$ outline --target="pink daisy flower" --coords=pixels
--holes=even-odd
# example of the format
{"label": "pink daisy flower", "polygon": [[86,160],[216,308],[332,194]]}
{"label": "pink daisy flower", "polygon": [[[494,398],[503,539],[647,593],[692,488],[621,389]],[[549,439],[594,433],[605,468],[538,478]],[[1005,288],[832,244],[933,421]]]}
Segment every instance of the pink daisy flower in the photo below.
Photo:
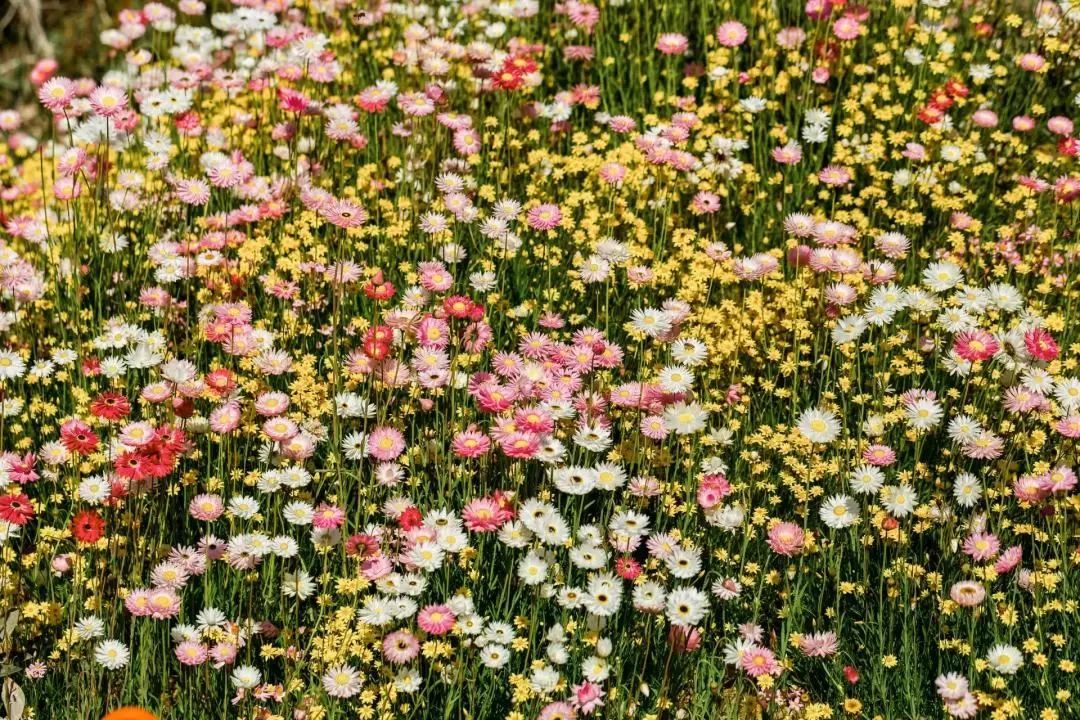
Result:
{"label": "pink daisy flower", "polygon": [[772,550],[778,554],[785,556],[794,556],[801,552],[805,543],[805,531],[798,525],[791,522],[781,522],[769,529],[767,542]]}
{"label": "pink daisy flower", "polygon": [[341,526],[345,520],[345,512],[343,508],[325,503],[321,503],[316,509],[313,516],[312,523],[316,528],[331,528]]}
{"label": "pink daisy flower", "polygon": [[996,339],[988,332],[980,330],[958,332],[954,339],[954,351],[962,358],[971,362],[981,361],[990,358],[999,350],[1000,346]]}
{"label": "pink daisy flower", "polygon": [[451,449],[457,456],[471,458],[480,456],[488,452],[491,446],[491,440],[484,434],[474,429],[471,429],[464,432],[458,433],[454,438],[451,445]]}
{"label": "pink daisy flower", "polygon": [[560,208],[554,204],[543,204],[530,210],[527,215],[527,224],[532,228],[538,230],[551,230],[558,226],[562,219],[562,214]]}
{"label": "pink daisy flower", "polygon": [[848,16],[844,16],[837,20],[832,27],[833,34],[838,38],[842,40],[850,40],[858,37],[861,27],[858,21]]}
{"label": "pink daisy flower", "polygon": [[846,168],[835,165],[831,165],[822,169],[819,173],[819,179],[823,184],[836,187],[847,184],[851,179],[851,173]]}
{"label": "pink daisy flower", "polygon": [[720,25],[716,32],[717,41],[723,46],[728,47],[736,47],[742,44],[746,39],[748,35],[747,28],[741,22],[735,21],[726,21]]}
{"label": "pink daisy flower", "polygon": [[684,35],[677,33],[663,33],[658,38],[655,46],[657,50],[666,55],[682,54],[686,52],[689,46],[689,41]]}
{"label": "pink daisy flower", "polygon": [[978,561],[988,560],[994,558],[997,554],[1000,547],[1000,542],[996,536],[989,533],[981,532],[979,533],[974,533],[965,540],[962,550],[967,555]]}
{"label": "pink daisy flower", "polygon": [[396,459],[405,449],[404,437],[400,431],[392,427],[381,427],[372,431],[368,438],[367,445],[370,455],[379,460],[388,461]]}
{"label": "pink daisy flower", "polygon": [[808,634],[802,638],[799,645],[799,649],[808,657],[827,657],[833,655],[837,652],[838,646],[837,636],[833,631]]}
{"label": "pink daisy flower", "polygon": [[884,467],[891,465],[896,461],[896,453],[890,447],[885,445],[876,444],[868,447],[864,451],[862,457],[868,463],[875,466]]}
{"label": "pink daisy flower", "polygon": [[417,614],[417,623],[424,632],[434,635],[443,635],[453,629],[456,621],[456,615],[445,605],[432,605],[424,608]]}
{"label": "pink daisy flower", "polygon": [[1017,545],[1009,548],[1002,552],[994,564],[994,568],[996,572],[1001,573],[1011,572],[1021,561],[1023,552],[1021,546]]}
{"label": "pink daisy flower", "polygon": [[746,651],[740,659],[740,666],[752,677],[776,674],[780,668],[772,651],[767,648],[755,646]]}
{"label": "pink daisy flower", "polygon": [[407,630],[400,630],[389,634],[384,639],[382,645],[384,655],[389,663],[399,665],[407,663],[417,656],[420,648],[420,642]]}
{"label": "pink daisy flower", "polygon": [[206,661],[209,655],[209,651],[206,645],[193,641],[183,641],[176,646],[175,653],[176,657],[182,664],[190,666],[200,665]]}
{"label": "pink daisy flower", "polygon": [[217,519],[224,511],[224,505],[222,500],[219,496],[211,494],[201,494],[194,497],[189,504],[189,513],[193,518],[203,521],[212,521]]}

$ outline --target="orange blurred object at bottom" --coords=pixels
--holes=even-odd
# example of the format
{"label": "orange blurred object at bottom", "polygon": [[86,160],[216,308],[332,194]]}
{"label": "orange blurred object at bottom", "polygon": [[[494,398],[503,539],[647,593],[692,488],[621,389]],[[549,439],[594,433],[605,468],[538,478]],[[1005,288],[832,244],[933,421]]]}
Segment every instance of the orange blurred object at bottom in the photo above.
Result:
{"label": "orange blurred object at bottom", "polygon": [[149,712],[141,708],[131,707],[124,707],[111,712],[106,715],[102,720],[157,720],[156,716]]}

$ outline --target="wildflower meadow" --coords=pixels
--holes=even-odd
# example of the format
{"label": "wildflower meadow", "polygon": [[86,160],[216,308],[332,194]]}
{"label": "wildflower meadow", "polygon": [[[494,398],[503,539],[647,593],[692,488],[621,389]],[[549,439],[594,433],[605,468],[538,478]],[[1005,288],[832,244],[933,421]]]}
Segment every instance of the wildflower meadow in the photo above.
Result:
{"label": "wildflower meadow", "polygon": [[1080,702],[1080,456],[1080,318],[1074,318],[1080,243],[1080,10],[1073,0],[407,0],[189,0],[137,3],[105,19],[98,72],[86,78],[45,57],[19,82],[36,101],[0,109],[0,712],[8,720],[426,720],[1075,719]]}

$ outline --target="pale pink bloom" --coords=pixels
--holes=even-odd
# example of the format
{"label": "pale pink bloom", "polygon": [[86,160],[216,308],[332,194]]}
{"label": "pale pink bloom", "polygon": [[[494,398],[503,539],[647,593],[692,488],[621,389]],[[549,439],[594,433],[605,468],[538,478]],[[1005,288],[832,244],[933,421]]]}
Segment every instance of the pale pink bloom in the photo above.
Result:
{"label": "pale pink bloom", "polygon": [[768,543],[771,549],[778,554],[786,556],[794,556],[801,552],[805,543],[805,533],[799,525],[791,522],[784,522],[774,525],[768,532]]}
{"label": "pale pink bloom", "polygon": [[222,500],[218,495],[210,494],[201,494],[194,497],[189,504],[189,513],[193,518],[203,521],[212,521],[217,519],[224,511],[224,505]]}
{"label": "pale pink bloom", "polygon": [[384,657],[392,664],[403,664],[407,663],[416,657],[420,648],[420,643],[408,630],[400,630],[387,635],[384,639],[382,645]]}
{"label": "pale pink bloom", "polygon": [[755,646],[745,652],[740,659],[740,666],[752,677],[757,677],[763,675],[771,675],[776,674],[780,671],[780,667],[775,658],[775,655],[767,648]]}
{"label": "pale pink bloom", "polygon": [[417,615],[417,623],[424,632],[434,635],[443,635],[453,629],[456,621],[456,615],[445,605],[434,605],[423,608]]}
{"label": "pale pink bloom", "polygon": [[799,647],[802,652],[809,657],[827,657],[835,654],[838,648],[837,635],[833,632],[829,631],[806,635],[800,641]]}
{"label": "pale pink bloom", "polygon": [[689,46],[689,41],[684,35],[677,33],[663,33],[658,38],[655,46],[657,50],[666,55],[682,54],[686,52]]}
{"label": "pale pink bloom", "polygon": [[209,656],[209,651],[206,645],[193,641],[183,641],[176,646],[175,653],[176,657],[182,664],[192,666],[201,664],[206,661]]}
{"label": "pale pink bloom", "polygon": [[977,582],[971,581],[962,581],[954,584],[950,590],[950,598],[959,605],[965,607],[973,607],[978,605],[985,599],[986,593],[984,586]]}
{"label": "pale pink bloom", "polygon": [[372,431],[368,438],[367,445],[370,455],[379,460],[388,461],[393,460],[399,456],[405,449],[404,437],[400,431],[391,427],[381,427]]}
{"label": "pale pink bloom", "polygon": [[722,23],[716,31],[716,36],[718,41],[722,46],[729,47],[736,47],[742,44],[746,39],[748,35],[747,28],[740,22],[732,20]]}

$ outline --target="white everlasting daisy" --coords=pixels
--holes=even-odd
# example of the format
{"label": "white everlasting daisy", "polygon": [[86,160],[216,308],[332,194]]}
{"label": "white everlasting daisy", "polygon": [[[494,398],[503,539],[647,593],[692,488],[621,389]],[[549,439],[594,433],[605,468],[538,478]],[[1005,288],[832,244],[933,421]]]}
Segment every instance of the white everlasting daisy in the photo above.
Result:
{"label": "white everlasting daisy", "polygon": [[651,309],[635,310],[631,315],[630,325],[635,330],[651,337],[656,337],[668,333],[672,326],[669,314],[663,310]]}
{"label": "white everlasting daisy", "polygon": [[825,444],[833,441],[839,436],[842,426],[836,414],[830,411],[817,408],[811,408],[803,411],[796,424],[799,432],[807,439],[814,443]]}
{"label": "white everlasting daisy", "polygon": [[304,600],[311,596],[314,592],[316,587],[310,575],[302,570],[292,573],[284,573],[281,588],[284,595],[288,597]]}
{"label": "white everlasting daisy", "polygon": [[228,506],[228,510],[237,517],[244,519],[249,519],[259,512],[259,505],[257,499],[244,495],[239,495],[230,499]]}
{"label": "white everlasting daisy", "polygon": [[991,668],[1000,673],[1010,675],[1015,674],[1023,664],[1023,657],[1019,649],[1007,644],[997,644],[990,648],[987,654],[986,658]]}
{"label": "white everlasting daisy", "polygon": [[978,326],[975,320],[968,312],[960,308],[947,308],[937,316],[937,322],[941,324],[945,330],[951,333],[955,333],[973,329]]}
{"label": "white everlasting daisy", "polygon": [[671,351],[673,359],[684,366],[693,367],[699,365],[706,360],[708,355],[706,346],[703,342],[695,338],[679,338],[671,344]]}
{"label": "white everlasting daisy", "polygon": [[518,577],[527,585],[538,585],[544,581],[546,577],[548,568],[548,564],[536,554],[530,551],[519,563],[517,571]]}
{"label": "white everlasting daisy", "polygon": [[974,419],[966,415],[962,414],[953,418],[948,425],[948,435],[954,442],[962,444],[974,441],[982,431],[981,425]]}
{"label": "white everlasting daisy", "polygon": [[20,356],[15,353],[8,351],[0,351],[0,380],[16,379],[22,376],[26,369],[26,363]]}
{"label": "white everlasting daisy", "polygon": [[865,331],[868,326],[868,322],[861,316],[856,315],[852,316],[847,316],[839,319],[831,331],[831,336],[834,343],[841,345],[857,340]]}
{"label": "white everlasting daisy", "polygon": [[125,644],[116,640],[105,640],[96,645],[94,653],[95,661],[107,669],[112,670],[117,670],[126,666],[130,658],[130,652]]}
{"label": "white everlasting daisy", "polygon": [[249,689],[256,687],[261,682],[262,678],[261,672],[255,667],[248,665],[243,665],[236,668],[231,675],[231,681],[236,688]]}
{"label": "white everlasting daisy", "polygon": [[1076,409],[1080,404],[1080,379],[1073,377],[1066,377],[1062,378],[1058,378],[1054,390],[1054,397],[1064,410],[1070,411]]}
{"label": "white everlasting daisy", "polygon": [[922,274],[923,283],[932,291],[938,293],[948,291],[964,280],[961,269],[957,265],[947,262],[936,262],[927,267]]}
{"label": "white everlasting daisy", "polygon": [[480,656],[480,660],[483,665],[488,668],[495,669],[501,668],[509,662],[511,657],[508,647],[498,644],[487,644],[481,649]]}
{"label": "white everlasting daisy", "polygon": [[709,413],[697,403],[689,403],[679,402],[665,408],[663,416],[666,426],[679,435],[686,435],[699,432],[705,428]]}
{"label": "white everlasting daisy", "polygon": [[865,495],[875,494],[883,487],[885,478],[884,473],[877,467],[868,464],[864,464],[853,470],[849,479],[849,483],[853,491],[858,494]]}
{"label": "white everlasting daisy", "polygon": [[953,487],[953,495],[957,503],[961,506],[967,508],[974,507],[978,502],[982,494],[982,486],[979,480],[973,475],[969,473],[964,472],[958,474],[954,480]]}
{"label": "white everlasting daisy", "polygon": [[694,379],[694,374],[688,367],[681,365],[673,365],[663,368],[659,374],[659,385],[664,392],[675,394],[686,392],[693,385]]}
{"label": "white everlasting daisy", "polygon": [[826,500],[822,505],[819,512],[819,516],[828,527],[836,529],[846,528],[858,521],[859,513],[859,508],[857,504],[851,497],[844,495],[836,495]]}
{"label": "white everlasting daisy", "polygon": [[348,698],[358,694],[363,684],[360,674],[352,667],[348,665],[338,665],[328,669],[322,677],[322,685],[327,694],[333,697]]}
{"label": "white everlasting daisy", "polygon": [[915,489],[905,483],[898,486],[886,486],[881,491],[881,502],[894,517],[902,518],[914,511],[918,503],[917,495]]}
{"label": "white everlasting daisy", "polygon": [[675,578],[687,580],[694,577],[701,570],[702,564],[700,551],[696,549],[687,549],[678,546],[664,560],[670,574]]}
{"label": "white everlasting daisy", "polygon": [[681,587],[673,590],[667,595],[666,605],[667,617],[673,625],[684,627],[692,627],[700,623],[708,611],[709,603],[707,595],[694,587]]}
{"label": "white everlasting daisy", "polygon": [[289,503],[284,507],[283,512],[285,520],[291,524],[298,525],[308,525],[312,523],[314,515],[314,510],[310,504],[300,501],[294,501]]}
{"label": "white everlasting daisy", "polygon": [[940,404],[933,400],[924,398],[912,402],[906,409],[906,414],[909,425],[916,430],[927,430],[937,425],[943,416],[943,410]]}

